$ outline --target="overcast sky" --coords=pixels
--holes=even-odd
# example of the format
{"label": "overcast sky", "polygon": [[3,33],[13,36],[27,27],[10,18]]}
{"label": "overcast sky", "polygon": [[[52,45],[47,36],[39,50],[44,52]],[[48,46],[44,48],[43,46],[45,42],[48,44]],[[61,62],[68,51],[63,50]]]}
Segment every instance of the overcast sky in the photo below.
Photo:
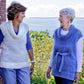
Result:
{"label": "overcast sky", "polygon": [[27,7],[26,16],[27,17],[58,17],[59,15],[59,10],[63,8],[69,7],[74,9],[76,13],[76,17],[84,17],[84,0],[6,0],[6,7],[8,7],[12,1],[16,1],[21,3],[22,4]]}

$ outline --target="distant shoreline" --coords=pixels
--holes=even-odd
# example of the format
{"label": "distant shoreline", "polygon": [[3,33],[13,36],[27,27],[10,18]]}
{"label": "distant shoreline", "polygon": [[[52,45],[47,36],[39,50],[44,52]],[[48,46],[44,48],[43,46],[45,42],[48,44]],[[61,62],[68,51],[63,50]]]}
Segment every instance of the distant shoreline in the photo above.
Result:
{"label": "distant shoreline", "polygon": [[[58,17],[25,17],[28,18],[42,18],[40,19],[45,18],[60,18]],[[74,18],[84,19],[84,17],[76,17]]]}

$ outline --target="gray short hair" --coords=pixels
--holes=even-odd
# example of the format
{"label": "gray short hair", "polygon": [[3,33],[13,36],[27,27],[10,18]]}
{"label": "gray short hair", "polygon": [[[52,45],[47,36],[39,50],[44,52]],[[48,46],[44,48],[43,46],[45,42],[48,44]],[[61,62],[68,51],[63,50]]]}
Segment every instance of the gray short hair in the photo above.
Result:
{"label": "gray short hair", "polygon": [[67,16],[65,17],[71,16],[71,21],[70,19],[71,23],[75,17],[75,10],[71,8],[63,8],[65,9],[61,9],[60,12],[61,13],[63,13]]}

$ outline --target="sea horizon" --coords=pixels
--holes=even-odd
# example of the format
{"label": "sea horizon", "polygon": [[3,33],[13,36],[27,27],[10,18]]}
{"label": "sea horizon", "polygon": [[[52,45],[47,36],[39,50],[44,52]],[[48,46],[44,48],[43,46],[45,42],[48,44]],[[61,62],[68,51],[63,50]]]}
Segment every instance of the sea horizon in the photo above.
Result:
{"label": "sea horizon", "polygon": [[[58,17],[24,17],[27,18],[60,18]],[[80,18],[84,19],[84,17],[74,17],[76,18]]]}

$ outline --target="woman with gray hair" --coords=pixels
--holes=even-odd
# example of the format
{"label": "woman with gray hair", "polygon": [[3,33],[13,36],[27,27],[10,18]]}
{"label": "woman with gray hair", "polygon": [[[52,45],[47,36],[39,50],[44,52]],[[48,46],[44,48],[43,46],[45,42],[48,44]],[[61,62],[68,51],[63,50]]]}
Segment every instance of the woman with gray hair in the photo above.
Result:
{"label": "woman with gray hair", "polygon": [[75,17],[75,11],[71,8],[65,8],[61,10],[59,15],[60,27],[57,29],[55,31],[53,35],[54,40],[53,43],[52,55],[51,56],[49,67],[46,74],[47,78],[50,78],[50,73],[52,69],[52,75],[54,76],[56,83],[57,84],[73,84],[73,82],[74,80],[77,84],[79,81],[79,72],[81,72],[82,65],[83,49],[82,38],[82,34],[80,30],[75,27],[75,26],[71,24]]}

